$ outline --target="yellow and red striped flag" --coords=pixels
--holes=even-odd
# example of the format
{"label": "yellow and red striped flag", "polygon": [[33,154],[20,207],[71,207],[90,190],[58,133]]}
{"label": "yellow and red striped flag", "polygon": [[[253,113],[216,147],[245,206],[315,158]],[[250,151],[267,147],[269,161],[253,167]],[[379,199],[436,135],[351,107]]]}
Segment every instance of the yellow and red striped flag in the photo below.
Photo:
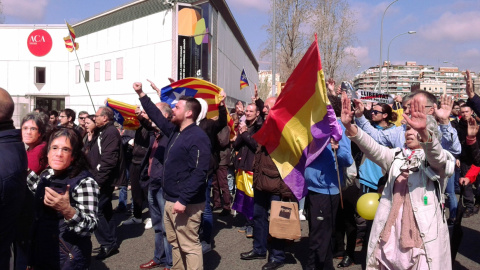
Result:
{"label": "yellow and red striped flag", "polygon": [[74,50],[74,45],[72,44],[75,44],[75,50],[78,50],[79,46],[79,44],[77,42],[73,43],[70,37],[71,36],[66,36],[68,37],[64,37],[65,45],[68,51],[71,52]]}
{"label": "yellow and red striped flag", "polygon": [[73,42],[75,42],[75,38],[76,38],[75,32],[72,26],[66,22],[69,32],[69,34],[71,37]]}

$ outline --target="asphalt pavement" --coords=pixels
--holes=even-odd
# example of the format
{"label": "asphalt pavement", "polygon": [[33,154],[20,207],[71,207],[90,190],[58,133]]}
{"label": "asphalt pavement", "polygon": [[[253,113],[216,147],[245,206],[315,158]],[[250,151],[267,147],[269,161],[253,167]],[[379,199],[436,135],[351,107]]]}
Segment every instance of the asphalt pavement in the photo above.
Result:
{"label": "asphalt pavement", "polygon": [[[214,211],[214,247],[212,251],[204,255],[204,270],[215,269],[228,270],[260,269],[268,260],[259,260],[245,261],[240,259],[240,253],[250,251],[252,247],[252,239],[246,238],[244,233],[237,232],[242,225],[242,218],[230,216],[222,217],[218,215],[220,211]],[[120,245],[119,253],[102,261],[97,261],[92,257],[91,270],[113,269],[124,270],[139,269],[140,264],[146,263],[153,258],[154,244],[154,229],[145,230],[143,223],[136,225],[124,225],[117,227],[117,234]],[[477,214],[462,221],[464,236],[455,262],[454,269],[480,269],[480,215]],[[308,225],[306,221],[301,221],[302,238],[294,242],[289,242],[286,247],[286,263],[282,270],[301,270],[306,261],[308,253]],[[362,269],[362,255],[361,248],[357,246],[355,257],[355,264],[347,268],[351,270]],[[130,217],[126,214],[115,214],[114,219],[117,224]],[[99,246],[94,236],[92,238],[94,249]],[[340,261],[335,259],[334,263],[335,267]],[[148,213],[145,209],[144,218],[148,217]],[[94,250],[92,256],[96,255],[98,251]]]}

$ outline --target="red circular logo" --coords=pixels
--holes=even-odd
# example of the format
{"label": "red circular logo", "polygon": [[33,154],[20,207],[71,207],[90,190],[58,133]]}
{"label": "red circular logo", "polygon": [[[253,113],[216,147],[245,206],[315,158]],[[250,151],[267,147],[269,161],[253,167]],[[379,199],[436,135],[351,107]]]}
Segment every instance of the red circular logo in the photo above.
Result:
{"label": "red circular logo", "polygon": [[44,31],[46,30],[37,29],[32,32],[29,36],[27,41],[27,45],[30,52],[34,55],[39,57],[44,56],[49,53],[52,47],[52,39],[48,32]]}

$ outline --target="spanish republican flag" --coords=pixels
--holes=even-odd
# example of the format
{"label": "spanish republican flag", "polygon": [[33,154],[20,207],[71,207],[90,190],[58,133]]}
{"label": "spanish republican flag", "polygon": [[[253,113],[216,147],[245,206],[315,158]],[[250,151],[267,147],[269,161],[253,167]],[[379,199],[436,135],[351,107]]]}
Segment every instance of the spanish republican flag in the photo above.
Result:
{"label": "spanish republican flag", "polygon": [[244,69],[242,69],[242,71],[240,81],[240,90],[241,90],[246,87],[249,86],[248,79],[247,77]]}
{"label": "spanish republican flag", "polygon": [[[208,106],[206,117],[208,119],[213,118],[219,115],[218,107],[221,100],[220,93],[223,89],[220,87],[204,80],[190,77],[174,82],[171,84],[162,88],[160,96],[161,101],[169,104],[173,109],[181,96],[190,96],[196,98],[202,98],[207,102]],[[230,138],[235,137],[234,123],[227,110],[227,124],[230,128]]]}
{"label": "spanish republican flag", "polygon": [[304,170],[311,162],[315,160],[330,142],[330,136],[339,141],[342,135],[342,130],[336,120],[335,114],[327,96],[324,74],[323,74],[316,34],[315,40],[306,53],[287,81],[275,104],[270,111],[267,119],[262,127],[253,137],[260,144],[265,146],[285,182],[299,200],[307,194],[304,176]]}
{"label": "spanish republican flag", "polygon": [[114,117],[115,121],[122,125],[124,129],[131,130],[135,130],[140,127],[140,123],[135,113],[136,106],[125,103],[108,98],[107,101],[106,106],[112,109],[114,113]]}
{"label": "spanish republican flag", "polygon": [[72,44],[75,44],[75,50],[78,50],[79,46],[79,44],[75,42],[75,43],[71,40],[70,36],[66,36],[68,37],[64,37],[65,45],[68,51],[71,52],[74,50],[74,45]]}

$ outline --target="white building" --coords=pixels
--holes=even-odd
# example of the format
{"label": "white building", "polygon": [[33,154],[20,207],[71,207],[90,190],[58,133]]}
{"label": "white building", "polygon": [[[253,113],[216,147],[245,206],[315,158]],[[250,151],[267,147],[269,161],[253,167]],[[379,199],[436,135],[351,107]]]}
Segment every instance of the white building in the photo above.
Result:
{"label": "white building", "polygon": [[[159,0],[139,0],[84,20],[73,25],[77,37],[75,41],[79,43],[78,62],[74,52],[70,53],[65,47],[63,38],[69,34],[65,25],[0,25],[0,35],[2,39],[0,46],[0,86],[6,89],[13,97],[16,104],[14,119],[17,126],[22,117],[36,107],[42,107],[48,110],[70,108],[78,112],[84,110],[93,113],[93,107],[80,71],[80,64],[83,71],[96,109],[104,104],[106,97],[132,104],[139,104],[138,98],[132,88],[133,82],[139,81],[144,84],[144,89],[152,98],[155,94],[145,79],[151,79],[160,88],[169,84],[168,78],[179,79],[186,77],[198,77],[209,81],[223,88],[228,96],[227,105],[232,105],[237,100],[250,100],[250,93],[240,90],[240,75],[243,67],[248,74],[258,74],[258,63],[241,32],[224,0],[213,0],[201,2],[190,0],[181,0],[172,5],[169,1]],[[252,76],[250,84],[259,82],[257,77]],[[158,103],[159,99],[154,97],[153,101]]]}

